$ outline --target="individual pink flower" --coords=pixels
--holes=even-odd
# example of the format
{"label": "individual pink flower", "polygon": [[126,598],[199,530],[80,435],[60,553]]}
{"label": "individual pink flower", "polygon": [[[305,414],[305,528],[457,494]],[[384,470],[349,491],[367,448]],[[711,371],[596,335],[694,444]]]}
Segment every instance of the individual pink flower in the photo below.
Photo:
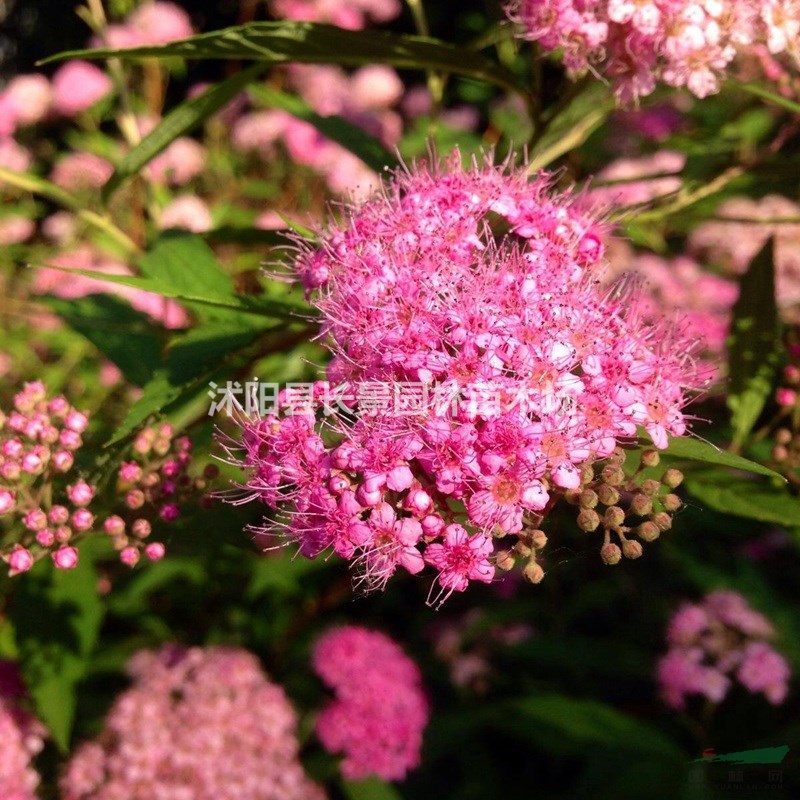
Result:
{"label": "individual pink flower", "polygon": [[208,800],[234,797],[238,800],[324,800],[326,794],[307,777],[298,759],[297,717],[282,689],[267,678],[254,655],[242,650],[221,647],[204,649],[167,645],[157,652],[139,651],[128,664],[134,684],[118,697],[106,718],[104,734],[78,748],[60,778],[62,800],[113,800],[135,796],[163,796]]}
{"label": "individual pink flower", "polygon": [[54,110],[64,116],[73,116],[86,110],[111,93],[112,85],[110,78],[100,69],[89,62],[78,60],[73,60],[67,62],[58,69],[52,78],[53,106]]}
{"label": "individual pink flower", "polygon": [[495,569],[489,558],[494,550],[491,538],[482,534],[469,535],[461,525],[453,524],[446,527],[443,542],[430,544],[425,551],[425,561],[439,571],[438,582],[448,595],[454,591],[465,591],[470,580],[475,580],[490,583],[494,576]]}
{"label": "individual pink flower", "polygon": [[0,135],[0,168],[6,169],[17,172],[26,172],[32,163],[32,157],[30,152],[25,148],[20,145],[12,138],[4,138]]}
{"label": "individual pink flower", "polygon": [[369,20],[379,23],[390,21],[400,14],[401,6],[399,0],[272,0],[271,7],[276,16],[292,20],[316,22],[329,22],[340,27],[357,30],[364,28]]}
{"label": "individual pink flower", "polygon": [[188,137],[179,137],[147,165],[147,171],[151,178],[159,182],[176,186],[183,186],[201,174],[205,166],[206,160],[205,150],[201,144]]}
{"label": "individual pink flower", "polygon": [[386,780],[402,780],[411,769],[419,765],[423,731],[428,721],[428,705],[422,689],[419,669],[394,641],[382,633],[355,626],[331,629],[319,639],[314,648],[312,659],[314,669],[336,696],[320,713],[314,730],[328,752],[342,753],[341,771],[345,778],[356,780],[373,775]]}

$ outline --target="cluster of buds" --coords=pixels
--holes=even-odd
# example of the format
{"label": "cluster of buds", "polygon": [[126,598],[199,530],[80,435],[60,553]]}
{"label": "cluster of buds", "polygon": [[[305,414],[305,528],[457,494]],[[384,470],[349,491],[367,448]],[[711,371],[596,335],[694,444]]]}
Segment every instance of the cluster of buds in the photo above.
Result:
{"label": "cluster of buds", "polygon": [[32,381],[15,396],[13,411],[7,416],[0,413],[0,556],[7,563],[10,576],[29,571],[36,561],[49,555],[57,569],[72,569],[78,564],[79,553],[75,543],[90,533],[102,531],[110,537],[123,563],[133,567],[143,555],[152,562],[163,558],[165,545],[150,539],[155,524],[172,522],[179,516],[180,507],[190,493],[203,489],[216,468],[208,468],[202,479],[192,479],[188,474],[192,446],[187,438],[177,438],[168,424],[142,430],[132,446],[132,459],[120,465],[113,512],[109,516],[98,510],[97,488],[75,472],[75,454],[83,444],[82,436],[88,425],[88,415],[75,409],[61,395],[48,400],[44,384]]}
{"label": "cluster of buds", "polygon": [[[639,466],[632,476],[623,470],[627,452],[618,447],[602,465],[582,465],[580,487],[565,493],[566,501],[578,509],[577,518],[578,527],[588,533],[603,532],[603,541],[599,554],[606,565],[617,565],[623,558],[636,559],[643,554],[642,543],[653,542],[672,527],[672,515],[681,508],[682,501],[674,491],[683,481],[683,474],[675,468],[667,468],[659,480],[644,476],[644,470],[658,467],[661,457],[656,449],[647,449],[642,452]],[[545,573],[537,557],[547,544],[547,534],[534,526],[528,526],[519,534],[513,548],[498,553],[496,565],[504,571],[515,567],[520,559],[524,559],[523,575],[530,583],[540,583]],[[495,531],[495,536],[504,534]]]}
{"label": "cluster of buds", "polygon": [[83,444],[82,435],[88,424],[88,415],[72,407],[64,397],[57,396],[47,400],[45,385],[38,381],[29,383],[14,398],[13,409],[7,416],[0,411],[0,523],[3,527],[0,542],[0,555],[8,565],[11,576],[29,570],[35,561],[49,553],[57,568],[68,569],[77,565],[78,553],[73,544],[76,536],[91,530],[96,520],[88,508],[95,490],[83,481],[68,482],[68,477],[74,466],[75,454]]}

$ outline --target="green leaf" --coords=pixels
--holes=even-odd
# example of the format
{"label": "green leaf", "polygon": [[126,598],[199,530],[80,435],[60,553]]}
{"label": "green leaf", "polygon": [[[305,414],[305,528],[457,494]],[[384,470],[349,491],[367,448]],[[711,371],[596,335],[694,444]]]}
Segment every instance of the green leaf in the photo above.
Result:
{"label": "green leaf", "polygon": [[723,466],[756,474],[785,480],[781,475],[761,464],[718,448],[707,442],[689,437],[674,438],[670,436],[669,447],[662,454],[679,459],[685,459],[718,466]]}
{"label": "green leaf", "polygon": [[350,800],[402,800],[402,796],[397,789],[390,784],[383,781],[377,778],[368,778],[357,781],[350,781],[346,780],[342,781],[342,788],[346,797]]}
{"label": "green leaf", "polygon": [[546,167],[562,155],[580,146],[605,120],[616,105],[608,87],[598,81],[593,81],[568,102],[549,120],[530,149],[528,169],[531,173]]}
{"label": "green leaf", "polygon": [[16,172],[0,167],[0,183],[6,183],[19,189],[38,195],[74,212],[84,222],[109,236],[128,253],[134,253],[138,251],[138,246],[121,229],[117,228],[109,218],[92,211],[83,207],[79,200],[54,184],[33,174]]}
{"label": "green leaf", "polygon": [[727,403],[731,413],[734,449],[741,447],[760,415],[771,393],[780,358],[780,324],[775,295],[774,241],[771,236],[740,280],[740,293],[733,310],[733,319],[727,345],[730,370],[730,381]]}
{"label": "green leaf", "polygon": [[713,472],[687,478],[686,483],[687,491],[709,508],[722,513],[791,528],[800,528],[800,500],[785,489],[777,487],[767,482],[750,480],[725,473]]}
{"label": "green leaf", "polygon": [[658,730],[601,702],[555,694],[541,694],[501,704],[495,711],[496,725],[518,732],[528,740],[535,740],[551,751],[580,754],[590,747],[612,748],[637,752],[645,751],[658,754],[669,760],[682,761],[683,754],[672,741]]}
{"label": "green leaf", "polygon": [[83,547],[77,568],[68,571],[56,570],[48,560],[16,583],[12,613],[19,653],[19,663],[38,716],[51,732],[54,741],[62,752],[68,752],[76,705],[76,686],[86,673],[89,659],[97,640],[104,610],[97,592],[97,576],[90,558]]}
{"label": "green leaf", "polygon": [[136,146],[129,151],[119,162],[113,174],[101,191],[104,202],[129,178],[135,175],[148,163],[176,139],[192,130],[221,108],[265,70],[267,65],[258,63],[213,86],[198,96],[185,101],[176,107]]}
{"label": "green leaf", "polygon": [[142,386],[150,380],[161,360],[162,340],[151,320],[145,315],[135,310],[124,300],[105,294],[98,294],[70,300],[54,297],[40,298],[71,327],[90,341],[111,361],[120,369],[127,379],[138,386]]}
{"label": "green leaf", "polygon": [[762,87],[755,84],[737,84],[737,86],[747,92],[780,106],[796,115],[800,113],[800,104],[789,99],[776,94]]}
{"label": "green leaf", "polygon": [[312,125],[324,136],[342,146],[356,156],[369,167],[379,173],[386,167],[395,168],[399,163],[396,157],[384,148],[380,142],[362,129],[343,118],[335,115],[325,116],[319,115],[299,97],[285,93],[268,86],[258,85],[250,88],[250,94],[266,105],[281,109],[295,117]]}
{"label": "green leaf", "polygon": [[323,569],[327,566],[324,561],[309,559],[295,553],[289,553],[284,550],[276,554],[261,556],[254,560],[251,577],[247,590],[247,598],[254,599],[265,593],[270,593],[286,595],[296,595],[303,589],[302,580],[309,574]]}
{"label": "green leaf", "polygon": [[255,60],[273,64],[293,62],[316,64],[333,63],[351,66],[380,63],[402,68],[429,70],[460,75],[487,82],[518,93],[519,89],[512,73],[477,52],[457,47],[432,38],[397,34],[382,30],[352,31],[330,25],[302,22],[256,22],[196,36],[161,46],[148,46],[121,50],[95,49],[63,52],[46,59],[42,63],[73,58],[97,59],[113,57],[124,59],[148,57],[163,58]]}

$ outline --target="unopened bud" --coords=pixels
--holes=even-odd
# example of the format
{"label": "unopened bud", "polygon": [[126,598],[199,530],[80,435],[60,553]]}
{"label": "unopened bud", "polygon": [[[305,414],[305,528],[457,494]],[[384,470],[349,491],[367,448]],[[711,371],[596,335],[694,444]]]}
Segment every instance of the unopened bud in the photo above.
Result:
{"label": "unopened bud", "polygon": [[631,500],[631,509],[633,513],[639,516],[648,516],[652,511],[652,500],[646,495],[642,493],[635,493]]}
{"label": "unopened bud", "polygon": [[604,526],[610,528],[616,528],[622,525],[625,519],[625,514],[622,508],[618,506],[610,506],[606,511],[603,520]]}
{"label": "unopened bud", "polygon": [[592,464],[583,464],[580,468],[580,476],[582,485],[587,485],[591,483],[594,479],[594,470]]}
{"label": "unopened bud", "polygon": [[645,449],[641,455],[641,464],[645,467],[654,467],[658,465],[660,461],[660,455],[657,450],[651,449]]}
{"label": "unopened bud", "polygon": [[528,545],[521,541],[517,541],[513,548],[514,552],[519,555],[525,558],[529,557],[531,555],[532,551]]}
{"label": "unopened bud", "polygon": [[670,530],[672,526],[672,518],[667,512],[661,512],[654,515],[652,519],[661,532],[664,532]]}
{"label": "unopened bud", "polygon": [[619,491],[615,488],[606,484],[602,484],[598,487],[597,494],[599,501],[604,505],[611,506],[615,505],[619,502],[620,496]]}
{"label": "unopened bud", "polygon": [[640,557],[643,553],[643,549],[640,543],[634,540],[625,540],[623,543],[622,550],[624,557],[628,559],[635,559]]}
{"label": "unopened bud", "polygon": [[544,531],[538,529],[531,532],[531,542],[534,549],[539,550],[544,549],[548,542],[548,538]]}
{"label": "unopened bud", "polygon": [[615,463],[621,465],[625,463],[627,455],[625,450],[617,446],[609,459],[610,463]]}
{"label": "unopened bud", "polygon": [[667,470],[662,477],[662,483],[670,489],[674,489],[681,485],[684,478],[683,473],[676,469],[672,468]]}
{"label": "unopened bud", "polygon": [[616,544],[610,543],[603,546],[600,552],[601,558],[606,565],[614,565],[619,563],[622,557],[622,553],[619,547]]}
{"label": "unopened bud", "polygon": [[779,444],[783,445],[787,445],[791,442],[793,438],[793,434],[789,429],[785,428],[781,428],[776,431],[775,436],[775,441]]}
{"label": "unopened bud", "polygon": [[788,459],[789,455],[788,449],[784,446],[780,445],[777,445],[773,447],[771,455],[773,460],[778,463],[782,463]]}
{"label": "unopened bud", "polygon": [[618,466],[610,464],[603,468],[601,475],[603,482],[611,486],[619,486],[625,481],[625,475],[622,469]]}
{"label": "unopened bud", "polygon": [[596,507],[599,499],[597,493],[590,489],[585,489],[580,493],[579,502],[580,507],[586,509],[591,509]]}
{"label": "unopened bud", "polygon": [[578,515],[577,522],[580,529],[586,532],[591,532],[596,530],[600,524],[600,518],[597,512],[592,509],[583,509]]}
{"label": "unopened bud", "polygon": [[654,541],[659,537],[661,532],[657,524],[651,521],[645,521],[636,528],[636,535],[645,542],[650,542]]}
{"label": "unopened bud", "polygon": [[657,480],[648,479],[642,482],[641,489],[642,492],[649,497],[655,497],[658,493],[660,489],[661,485]]}
{"label": "unopened bud", "polygon": [[510,550],[502,550],[497,553],[495,563],[498,568],[503,571],[509,571],[515,566],[516,560],[515,556]]}
{"label": "unopened bud", "polygon": [[682,501],[678,495],[670,493],[662,497],[661,501],[665,510],[668,512],[675,512],[682,507]]}
{"label": "unopened bud", "polygon": [[523,570],[523,575],[525,579],[532,584],[537,584],[541,582],[545,575],[544,571],[540,565],[533,560],[530,560]]}

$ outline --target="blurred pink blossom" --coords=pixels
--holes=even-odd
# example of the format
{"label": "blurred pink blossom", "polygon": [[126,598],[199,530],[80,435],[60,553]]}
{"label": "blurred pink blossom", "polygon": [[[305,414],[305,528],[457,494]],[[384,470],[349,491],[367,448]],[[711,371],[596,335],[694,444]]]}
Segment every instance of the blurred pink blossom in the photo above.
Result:
{"label": "blurred pink blossom", "polygon": [[158,226],[163,230],[171,228],[182,228],[197,233],[206,232],[214,226],[210,211],[205,202],[195,195],[184,195],[177,198],[167,205],[162,211]]}
{"label": "blurred pink blossom", "polygon": [[0,245],[10,245],[19,244],[26,241],[32,237],[36,228],[34,221],[25,216],[17,214],[10,214],[8,215],[0,216]]}
{"label": "blurred pink blossom", "polygon": [[180,137],[175,140],[161,153],[148,164],[147,171],[151,178],[159,182],[179,186],[187,184],[201,173],[205,167],[206,155],[205,148],[199,143],[190,137]]}
{"label": "blurred pink blossom", "polygon": [[79,152],[66,154],[54,166],[50,174],[50,180],[62,189],[73,192],[101,188],[113,174],[114,168],[110,162],[94,154],[86,152]]}
{"label": "blurred pink blossom", "polygon": [[369,21],[380,23],[387,22],[399,16],[402,7],[399,0],[272,0],[271,6],[274,16],[292,20],[316,22],[328,22],[343,28],[355,30],[365,28]]}
{"label": "blurred pink blossom", "polygon": [[588,193],[589,197],[598,204],[613,206],[623,206],[644,204],[680,189],[682,184],[679,174],[684,168],[686,159],[685,154],[664,150],[651,155],[635,158],[617,159],[597,174],[597,180],[609,182],[608,186],[593,186]]}
{"label": "blurred pink blossom", "polygon": [[[28,170],[32,162],[32,155],[27,149],[19,145],[14,139],[10,138],[0,138],[0,168],[6,169],[17,172],[24,172]],[[0,117],[2,114],[2,110],[0,110]]]}
{"label": "blurred pink blossom", "polygon": [[73,116],[89,108],[109,94],[112,89],[112,82],[106,73],[91,63],[80,60],[73,60],[67,62],[57,70],[52,79],[53,107],[55,111],[65,116]]}
{"label": "blurred pink blossom", "polygon": [[30,125],[41,121],[48,113],[52,100],[52,93],[49,80],[43,74],[23,74],[15,77],[10,80],[4,91],[5,95],[10,98],[15,108],[15,116],[18,123],[22,125]]}
{"label": "blurred pink blossom", "polygon": [[175,3],[156,0],[156,2],[148,2],[140,6],[131,13],[126,20],[127,25],[134,35],[137,46],[165,44],[177,40],[191,37],[194,33],[189,14],[181,7]]}

